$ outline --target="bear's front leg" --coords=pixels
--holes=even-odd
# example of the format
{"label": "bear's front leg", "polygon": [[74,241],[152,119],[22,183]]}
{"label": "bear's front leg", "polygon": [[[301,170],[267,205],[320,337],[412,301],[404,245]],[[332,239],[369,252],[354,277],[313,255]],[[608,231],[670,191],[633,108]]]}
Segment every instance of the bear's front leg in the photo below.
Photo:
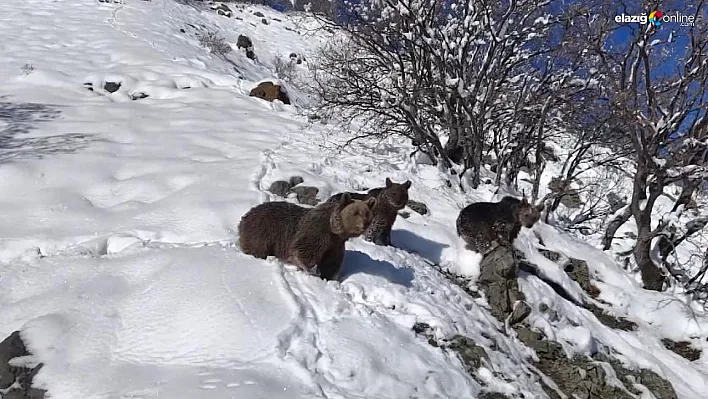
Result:
{"label": "bear's front leg", "polygon": [[288,258],[287,262],[292,264],[296,266],[300,269],[312,275],[320,277],[320,270],[317,264],[313,261],[309,261],[303,260],[296,250],[296,252]]}
{"label": "bear's front leg", "polygon": [[345,247],[344,243],[338,243],[330,246],[323,256],[319,263],[321,272],[321,277],[328,280],[336,280],[339,275],[343,261],[345,252]]}
{"label": "bear's front leg", "polygon": [[390,233],[388,235],[386,231],[384,231],[375,238],[374,242],[376,245],[383,246],[391,246]]}

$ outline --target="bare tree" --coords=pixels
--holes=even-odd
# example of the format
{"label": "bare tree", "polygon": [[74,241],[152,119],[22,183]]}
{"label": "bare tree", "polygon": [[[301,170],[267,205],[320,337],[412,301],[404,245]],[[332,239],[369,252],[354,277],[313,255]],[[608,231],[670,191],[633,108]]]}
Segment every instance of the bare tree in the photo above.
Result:
{"label": "bare tree", "polygon": [[[597,29],[590,36],[598,66],[606,77],[604,84],[606,97],[612,108],[614,126],[631,142],[635,167],[631,200],[627,209],[609,225],[605,237],[605,248],[610,247],[615,231],[632,217],[637,227],[637,240],[632,255],[641,273],[645,288],[662,291],[665,275],[651,257],[654,239],[665,234],[675,222],[681,209],[678,205],[655,224],[653,218],[656,201],[670,185],[683,181],[687,190],[678,200],[685,201],[690,198],[697,184],[708,176],[705,164],[699,165],[692,162],[698,153],[705,150],[708,138],[708,120],[706,116],[708,101],[708,31],[705,23],[683,28],[689,40],[684,50],[679,52],[675,43],[679,33],[649,23],[623,26],[631,31],[631,39],[626,43],[608,47],[617,24],[611,23],[617,6],[609,5],[598,13]],[[671,73],[661,73],[660,66],[674,62],[678,65]],[[696,16],[705,13],[704,1],[699,1],[693,10]],[[655,9],[656,3],[646,2],[642,9]]]}
{"label": "bare tree", "polygon": [[[550,1],[539,2],[526,0],[504,3],[480,0],[457,0],[446,2],[435,0],[375,0],[364,4],[349,4],[353,23],[342,28],[346,32],[319,52],[319,66],[314,74],[315,90],[321,101],[318,113],[338,116],[351,125],[358,122],[357,137],[396,134],[410,138],[420,151],[447,168],[461,164],[461,176],[470,170],[473,187],[479,184],[484,149],[496,144],[503,168],[512,166],[507,180],[514,180],[517,170],[549,132],[547,121],[556,116],[555,108],[561,93],[572,82],[554,61],[544,61],[554,50],[563,47],[562,40],[548,40],[554,28],[570,25],[567,16],[554,16],[549,10]],[[538,102],[545,96],[550,96],[553,100]]]}

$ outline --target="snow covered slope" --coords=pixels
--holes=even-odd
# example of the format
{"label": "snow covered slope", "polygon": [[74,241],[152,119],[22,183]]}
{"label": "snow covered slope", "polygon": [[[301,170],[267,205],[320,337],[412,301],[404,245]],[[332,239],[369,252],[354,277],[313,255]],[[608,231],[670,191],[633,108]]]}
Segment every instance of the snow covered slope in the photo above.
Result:
{"label": "snow covered slope", "polygon": [[[466,195],[446,187],[442,172],[409,159],[404,143],[360,143],[340,152],[325,128],[309,126],[296,107],[247,97],[256,82],[273,76],[272,58],[277,54],[310,54],[323,37],[308,32],[306,20],[258,8],[236,9],[233,19],[171,0],[126,0],[121,4],[98,3],[92,0],[11,0],[0,3],[0,270],[0,338],[18,329],[37,360],[45,364],[33,381],[53,398],[338,398],[471,398],[489,390],[513,397],[540,398],[546,395],[531,361],[533,353],[489,313],[485,298],[475,298],[430,265],[436,263],[475,277],[479,272],[479,259],[463,249],[455,235],[454,221],[460,208],[471,201],[492,199],[492,189]],[[567,302],[534,275],[524,275],[519,283],[533,309],[529,322],[562,344],[568,353],[588,354],[607,346],[629,367],[649,368],[672,383],[680,398],[703,398],[708,390],[707,357],[691,362],[665,349],[659,339],[693,340],[694,346],[705,351],[708,317],[674,297],[645,291],[604,253],[541,223],[535,229],[549,249],[587,261],[608,310],[636,322],[638,331],[618,331],[599,323],[593,314]],[[393,232],[394,248],[380,248],[356,238],[348,243],[341,282],[325,282],[275,261],[261,261],[241,254],[236,245],[235,228],[242,214],[254,205],[273,198],[265,189],[273,180],[299,174],[325,198],[334,192],[382,185],[384,178],[413,181],[412,198],[428,204],[430,215],[398,219]],[[428,324],[440,341],[458,335],[472,338],[490,358],[472,376],[456,353],[431,345],[411,329],[418,323]],[[540,255],[536,235],[525,229],[517,245],[547,276],[578,298],[585,294],[558,266]],[[198,31],[218,30],[235,49],[224,59],[199,46]],[[252,37],[258,61],[252,61],[235,48],[239,33]],[[561,317],[553,320],[537,309],[543,302]],[[108,94],[106,82],[120,83],[119,90]]]}

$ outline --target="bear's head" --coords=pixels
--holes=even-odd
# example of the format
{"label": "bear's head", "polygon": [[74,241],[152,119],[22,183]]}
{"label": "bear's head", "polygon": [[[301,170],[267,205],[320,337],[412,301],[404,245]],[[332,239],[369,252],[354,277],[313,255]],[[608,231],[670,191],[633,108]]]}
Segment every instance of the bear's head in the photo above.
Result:
{"label": "bear's head", "polygon": [[542,212],[545,206],[544,203],[542,203],[536,206],[528,202],[527,198],[524,196],[519,204],[518,211],[518,220],[524,227],[531,228],[535,223],[539,221]]}
{"label": "bear's head", "polygon": [[396,209],[401,209],[405,207],[408,202],[408,190],[411,186],[411,181],[409,180],[403,183],[395,183],[390,180],[390,178],[386,178],[386,185],[385,189],[381,192],[381,198],[386,201],[387,201],[390,206]]}
{"label": "bear's head", "polygon": [[373,218],[372,208],[376,205],[377,199],[372,197],[364,201],[351,199],[350,193],[345,193],[341,198],[336,209],[335,209],[331,219],[331,228],[333,233],[345,238],[350,238],[359,236],[367,230]]}

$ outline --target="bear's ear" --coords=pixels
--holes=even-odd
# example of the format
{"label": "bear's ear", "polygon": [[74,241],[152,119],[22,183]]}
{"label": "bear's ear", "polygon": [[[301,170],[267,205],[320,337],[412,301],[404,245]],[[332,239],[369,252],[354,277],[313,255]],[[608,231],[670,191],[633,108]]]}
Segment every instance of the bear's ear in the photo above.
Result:
{"label": "bear's ear", "polygon": [[387,177],[385,181],[386,187],[386,188],[390,188],[392,185],[393,184],[391,180]]}
{"label": "bear's ear", "polygon": [[412,183],[410,180],[408,180],[404,183],[403,184],[406,189],[409,189],[411,187]]}
{"label": "bear's ear", "polygon": [[365,201],[365,203],[370,209],[374,208],[377,202],[377,201],[376,197],[372,197]]}
{"label": "bear's ear", "polygon": [[351,202],[351,197],[350,193],[346,192],[344,193],[343,193],[340,199],[340,203],[341,205],[345,205]]}

